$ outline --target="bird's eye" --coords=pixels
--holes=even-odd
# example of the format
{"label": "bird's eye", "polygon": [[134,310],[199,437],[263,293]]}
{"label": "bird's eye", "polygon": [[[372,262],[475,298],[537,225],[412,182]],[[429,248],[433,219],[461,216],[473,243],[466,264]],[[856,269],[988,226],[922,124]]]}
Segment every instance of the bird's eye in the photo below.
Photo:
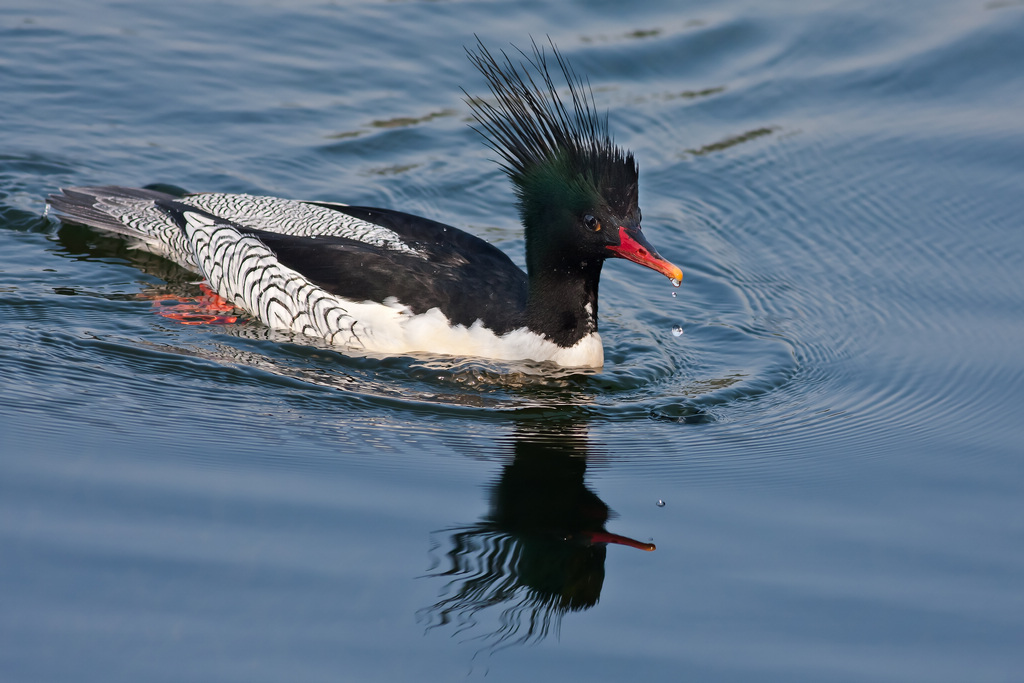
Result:
{"label": "bird's eye", "polygon": [[589,230],[597,232],[601,230],[601,225],[599,221],[593,216],[588,214],[583,217],[584,223]]}

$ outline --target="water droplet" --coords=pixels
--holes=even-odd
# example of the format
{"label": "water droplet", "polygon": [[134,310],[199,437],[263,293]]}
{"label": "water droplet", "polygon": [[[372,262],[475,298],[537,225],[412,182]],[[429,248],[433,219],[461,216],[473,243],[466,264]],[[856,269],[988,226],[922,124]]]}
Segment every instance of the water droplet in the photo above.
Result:
{"label": "water droplet", "polygon": [[670,281],[674,287],[678,287],[677,288],[681,286],[681,280],[679,280],[674,278],[670,278]]}
{"label": "water droplet", "polygon": [[677,292],[673,291],[671,293],[672,298],[676,298],[677,296]]}
{"label": "water droplet", "polygon": [[678,337],[682,335],[683,335],[684,331],[682,327],[678,325],[677,325],[672,328],[672,332],[674,336]]}
{"label": "water droplet", "polygon": [[658,499],[657,503],[655,504],[659,507],[665,507],[666,503],[663,499]]}

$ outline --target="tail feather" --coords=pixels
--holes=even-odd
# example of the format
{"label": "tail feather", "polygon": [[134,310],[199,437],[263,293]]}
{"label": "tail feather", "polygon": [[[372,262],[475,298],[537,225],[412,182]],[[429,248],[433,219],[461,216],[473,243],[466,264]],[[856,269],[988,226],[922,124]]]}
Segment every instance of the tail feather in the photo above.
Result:
{"label": "tail feather", "polygon": [[[147,229],[154,221],[139,220],[151,212],[158,213],[154,203],[159,200],[174,200],[174,196],[157,191],[113,186],[62,188],[62,194],[51,194],[46,201],[59,214],[58,218],[64,222],[84,225],[132,237],[144,239],[152,235],[152,229]],[[164,221],[158,219],[154,222],[158,225]]]}
{"label": "tail feather", "polygon": [[196,271],[195,256],[191,246],[175,222],[158,204],[176,201],[178,197],[160,191],[111,186],[63,188],[62,194],[49,195],[47,202],[57,211],[60,221],[83,225],[114,233],[128,238],[132,246],[170,259],[190,270]]}

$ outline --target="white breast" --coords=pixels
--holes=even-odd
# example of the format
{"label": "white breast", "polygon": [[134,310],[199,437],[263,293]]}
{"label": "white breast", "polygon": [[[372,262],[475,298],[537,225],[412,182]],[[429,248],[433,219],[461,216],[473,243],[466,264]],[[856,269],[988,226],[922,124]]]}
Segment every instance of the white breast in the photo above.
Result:
{"label": "white breast", "polygon": [[386,351],[398,354],[418,351],[460,356],[474,356],[502,360],[521,360],[552,361],[565,367],[601,367],[603,363],[603,347],[600,335],[596,332],[589,334],[572,347],[563,348],[524,327],[499,336],[478,321],[468,328],[462,325],[452,326],[446,316],[438,309],[434,308],[421,315],[409,315],[403,324],[400,338],[393,341],[405,348],[391,348]]}

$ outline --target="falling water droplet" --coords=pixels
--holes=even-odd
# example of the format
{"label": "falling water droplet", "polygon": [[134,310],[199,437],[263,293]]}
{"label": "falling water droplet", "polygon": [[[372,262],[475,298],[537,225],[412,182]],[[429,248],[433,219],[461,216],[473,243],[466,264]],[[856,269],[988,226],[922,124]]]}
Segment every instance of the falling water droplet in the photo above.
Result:
{"label": "falling water droplet", "polygon": [[681,336],[684,332],[683,328],[681,326],[677,325],[672,327],[672,331],[673,335],[677,337]]}
{"label": "falling water droplet", "polygon": [[667,504],[666,503],[663,499],[658,499],[657,503],[655,504],[659,507],[663,507]]}
{"label": "falling water droplet", "polygon": [[677,292],[673,291],[671,293],[672,298],[676,298],[677,296]]}
{"label": "falling water droplet", "polygon": [[681,286],[681,280],[673,278],[670,278],[670,281],[674,287],[678,287],[677,288]]}

